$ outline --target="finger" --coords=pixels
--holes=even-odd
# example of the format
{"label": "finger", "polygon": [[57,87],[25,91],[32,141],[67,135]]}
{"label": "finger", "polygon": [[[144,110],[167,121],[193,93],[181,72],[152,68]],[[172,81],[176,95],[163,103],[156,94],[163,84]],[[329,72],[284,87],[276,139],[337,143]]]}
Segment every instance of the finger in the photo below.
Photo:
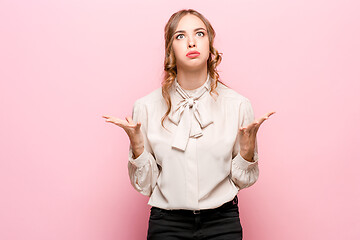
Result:
{"label": "finger", "polygon": [[269,118],[269,117],[275,113],[276,113],[274,110],[273,112],[269,112],[263,116],[265,119],[265,120]]}
{"label": "finger", "polygon": [[128,126],[132,128],[135,128],[135,130],[139,130],[141,125],[140,121],[139,120],[136,124],[131,117],[126,117],[126,121],[130,124]]}
{"label": "finger", "polygon": [[112,121],[113,120],[112,117],[108,116],[105,117],[105,116],[102,117],[106,118],[105,121],[108,122]]}
{"label": "finger", "polygon": [[250,127],[249,131],[251,135],[253,133],[256,132],[256,130],[260,124],[259,121],[254,121],[250,126]]}
{"label": "finger", "polygon": [[116,119],[111,117],[108,118],[104,121],[112,123],[116,123]]}
{"label": "finger", "polygon": [[105,122],[109,122],[114,124],[119,125],[119,126],[125,128],[123,127],[128,127],[129,123],[128,125],[127,121],[120,119],[114,118],[110,118],[105,120],[107,121]]}
{"label": "finger", "polygon": [[266,114],[265,115],[257,121],[260,123],[256,126],[255,130],[255,134],[257,133],[259,128],[264,121],[268,119],[270,119],[268,118],[276,112],[270,112]]}
{"label": "finger", "polygon": [[126,119],[131,125],[135,125],[137,124],[133,121],[132,117],[128,117],[130,116],[126,117]]}
{"label": "finger", "polygon": [[270,119],[268,118],[276,112],[270,112],[266,114],[258,120],[259,124],[261,125],[265,120]]}
{"label": "finger", "polygon": [[110,122],[114,121],[115,122],[118,118],[106,115],[101,116],[106,119],[104,120],[107,121],[112,121]]}
{"label": "finger", "polygon": [[268,116],[269,117],[277,112],[274,111],[272,112],[270,112],[267,114]]}
{"label": "finger", "polygon": [[136,127],[135,125],[135,130],[139,130],[141,126],[141,122],[137,122]]}
{"label": "finger", "polygon": [[267,116],[263,116],[265,117],[260,117],[262,118],[258,119],[259,126],[266,120],[269,118]]}
{"label": "finger", "polygon": [[258,121],[255,121],[253,122],[246,127],[246,132],[252,133],[255,129],[258,124],[259,124]]}
{"label": "finger", "polygon": [[258,131],[260,126],[261,126],[261,123],[260,123],[255,127],[254,134],[256,135]]}
{"label": "finger", "polygon": [[248,129],[248,130],[252,128],[257,124],[258,124],[258,121],[253,121],[253,122],[244,127],[241,127],[247,129]]}
{"label": "finger", "polygon": [[263,117],[258,120],[258,124],[254,127],[254,133],[257,134],[259,128],[264,121],[268,119],[267,117]]}
{"label": "finger", "polygon": [[245,135],[245,134],[247,130],[247,128],[245,127],[240,127],[238,131],[238,132],[241,136]]}
{"label": "finger", "polygon": [[246,128],[244,127],[240,127],[238,131],[240,134],[243,134]]}
{"label": "finger", "polygon": [[254,122],[245,127],[240,127],[239,129],[239,133],[243,135],[245,134],[249,134],[253,131],[255,126],[255,125],[258,123]]}

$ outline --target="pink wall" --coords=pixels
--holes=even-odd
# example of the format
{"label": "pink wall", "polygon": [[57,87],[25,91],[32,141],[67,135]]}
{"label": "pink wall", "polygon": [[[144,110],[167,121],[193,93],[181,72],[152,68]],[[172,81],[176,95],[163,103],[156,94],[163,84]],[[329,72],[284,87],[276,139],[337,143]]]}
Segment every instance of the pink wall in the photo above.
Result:
{"label": "pink wall", "polygon": [[145,239],[149,213],[148,198],[139,194],[131,186],[127,174],[128,138],[121,128],[105,122],[101,115],[106,114],[123,118],[131,114],[132,105],[136,99],[160,86],[163,56],[163,27],[172,13],[183,8],[194,8],[203,13],[212,23],[217,33],[216,46],[224,55],[220,67],[222,80],[251,100],[257,117],[273,109],[277,112],[263,125],[258,134],[260,162],[260,178],[254,186],[239,193],[241,220],[246,240],[360,239],[360,161],[359,146],[360,28],[359,1],[351,0],[199,1],[133,1],[67,0],[59,1],[37,0],[28,1],[2,0],[0,4],[0,133],[0,208],[0,239],[9,240],[92,240]]}

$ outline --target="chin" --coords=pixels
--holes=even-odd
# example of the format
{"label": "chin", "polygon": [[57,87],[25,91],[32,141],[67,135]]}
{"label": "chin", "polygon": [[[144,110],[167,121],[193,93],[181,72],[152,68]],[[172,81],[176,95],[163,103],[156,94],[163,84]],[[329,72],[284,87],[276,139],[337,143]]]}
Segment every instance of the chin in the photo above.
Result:
{"label": "chin", "polygon": [[204,67],[206,67],[206,63],[204,64],[198,64],[188,65],[185,67],[183,68],[190,71],[192,71],[199,70],[203,68]]}

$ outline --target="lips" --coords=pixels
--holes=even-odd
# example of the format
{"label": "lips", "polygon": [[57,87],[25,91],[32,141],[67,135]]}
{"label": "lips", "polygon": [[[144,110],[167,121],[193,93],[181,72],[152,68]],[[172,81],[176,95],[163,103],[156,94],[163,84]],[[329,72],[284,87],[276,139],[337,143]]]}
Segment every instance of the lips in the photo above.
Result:
{"label": "lips", "polygon": [[191,57],[196,57],[200,55],[201,54],[197,51],[191,51],[187,53],[186,56]]}

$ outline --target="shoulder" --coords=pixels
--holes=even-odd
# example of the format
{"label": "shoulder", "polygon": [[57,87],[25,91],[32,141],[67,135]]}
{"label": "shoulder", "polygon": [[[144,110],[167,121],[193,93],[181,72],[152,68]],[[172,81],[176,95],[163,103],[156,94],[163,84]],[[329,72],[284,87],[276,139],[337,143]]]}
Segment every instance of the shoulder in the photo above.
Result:
{"label": "shoulder", "polygon": [[239,93],[233,89],[227,86],[226,86],[220,82],[218,82],[218,86],[217,86],[216,90],[219,94],[219,99],[226,102],[234,102],[239,104],[243,103],[248,104],[250,104],[250,99]]}
{"label": "shoulder", "polygon": [[146,106],[148,107],[153,105],[157,105],[161,103],[162,103],[163,99],[162,92],[162,88],[160,87],[156,89],[144,96],[139,98],[135,101],[134,105],[139,105]]}

